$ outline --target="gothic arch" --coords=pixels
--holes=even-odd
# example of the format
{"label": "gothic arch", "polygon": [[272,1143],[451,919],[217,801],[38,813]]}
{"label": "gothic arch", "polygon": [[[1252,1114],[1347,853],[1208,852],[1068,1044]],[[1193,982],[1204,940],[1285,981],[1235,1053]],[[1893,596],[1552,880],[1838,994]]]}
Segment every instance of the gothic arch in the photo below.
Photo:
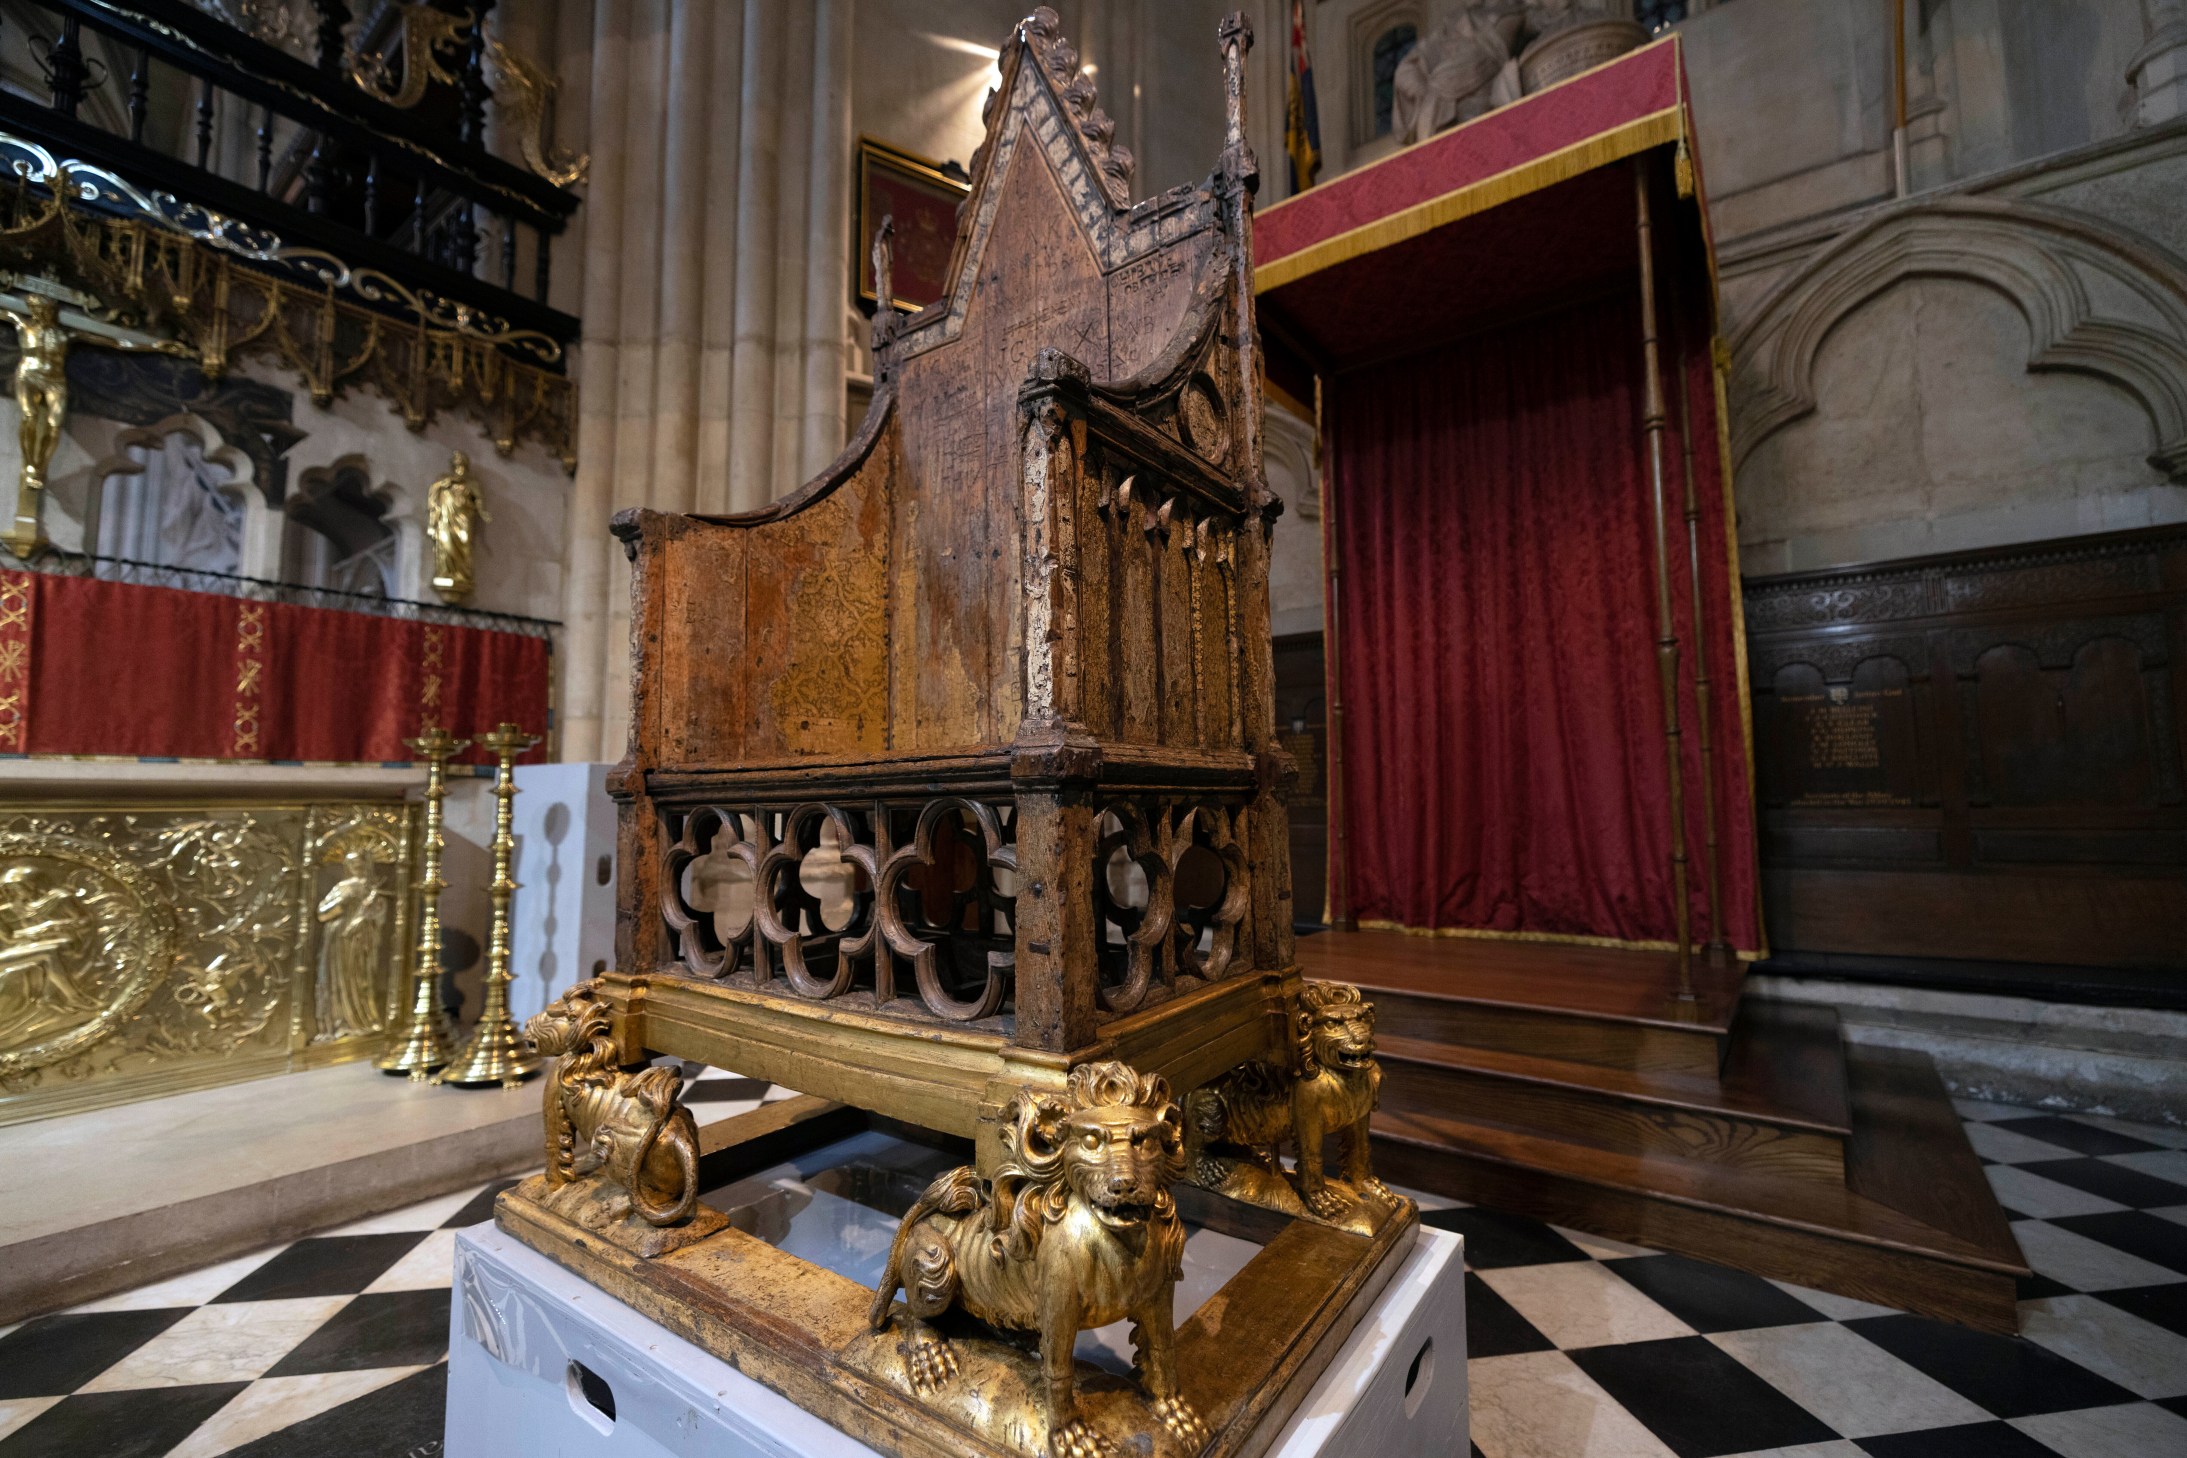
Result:
{"label": "gothic arch", "polygon": [[2021,200],[1947,197],[1884,210],[1825,248],[1770,294],[1732,337],[1733,459],[1739,465],[1770,435],[1817,409],[1813,370],[1824,342],[1839,323],[1899,282],[1926,277],[1973,281],[1999,291],[2019,309],[2029,329],[2028,371],[2073,371],[2107,380],[2135,398],[2150,419],[2153,441],[2148,462],[2173,482],[2187,482],[2187,265],[2156,244],[2072,209]]}

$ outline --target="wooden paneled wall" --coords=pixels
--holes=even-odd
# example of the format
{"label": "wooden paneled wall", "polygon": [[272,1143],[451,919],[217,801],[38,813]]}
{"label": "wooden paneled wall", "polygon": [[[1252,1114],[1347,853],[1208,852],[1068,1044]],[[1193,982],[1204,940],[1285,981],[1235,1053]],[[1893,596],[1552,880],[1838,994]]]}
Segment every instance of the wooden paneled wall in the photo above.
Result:
{"label": "wooden paneled wall", "polygon": [[1768,934],[1777,951],[2005,961],[2187,972],[2187,618],[2187,528],[2171,527],[1749,581],[1745,585]]}

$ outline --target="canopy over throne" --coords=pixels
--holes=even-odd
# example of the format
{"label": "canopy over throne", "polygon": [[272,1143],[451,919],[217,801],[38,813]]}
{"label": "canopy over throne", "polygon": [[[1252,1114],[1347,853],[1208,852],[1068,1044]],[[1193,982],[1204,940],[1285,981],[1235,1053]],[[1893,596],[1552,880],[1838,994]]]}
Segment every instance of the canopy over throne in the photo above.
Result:
{"label": "canopy over throne", "polygon": [[[906,317],[883,305],[874,324],[876,387],[870,411],[838,461],[770,509],[731,517],[624,512],[614,526],[633,560],[635,670],[630,755],[610,784],[622,808],[618,973],[608,987],[637,1042],[972,1136],[1009,1088],[1060,1083],[1073,1063],[1118,1057],[1190,1089],[1254,1057],[1289,1064],[1297,997],[1283,796],[1292,768],[1273,736],[1266,559],[1278,503],[1262,478],[1259,367],[1249,272],[1253,162],[1242,137],[1242,37],[1225,34],[1229,142],[1212,176],[1131,205],[1128,157],[1045,8],[1004,49],[941,301]],[[750,912],[716,893],[748,882]]]}

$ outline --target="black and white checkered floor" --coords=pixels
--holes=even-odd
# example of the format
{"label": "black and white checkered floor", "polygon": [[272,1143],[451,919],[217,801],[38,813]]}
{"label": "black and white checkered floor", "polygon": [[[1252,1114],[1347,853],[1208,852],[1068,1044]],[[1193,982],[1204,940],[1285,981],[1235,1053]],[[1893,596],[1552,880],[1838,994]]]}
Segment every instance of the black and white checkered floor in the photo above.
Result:
{"label": "black and white checkered floor", "polygon": [[[1502,1214],[1430,1199],[1427,1220],[1466,1235],[1473,1448],[1484,1458],[1863,1458],[2159,1458],[2187,1454],[2187,1132],[1969,1102],[1960,1107],[2036,1276],[2021,1295],[2022,1339],[1996,1337]],[[453,1230],[488,1218],[500,1181],[0,1331],[0,1458],[211,1458],[427,1458],[440,1448]],[[709,1069],[686,1094],[701,1123],[741,1112],[787,1092]]]}

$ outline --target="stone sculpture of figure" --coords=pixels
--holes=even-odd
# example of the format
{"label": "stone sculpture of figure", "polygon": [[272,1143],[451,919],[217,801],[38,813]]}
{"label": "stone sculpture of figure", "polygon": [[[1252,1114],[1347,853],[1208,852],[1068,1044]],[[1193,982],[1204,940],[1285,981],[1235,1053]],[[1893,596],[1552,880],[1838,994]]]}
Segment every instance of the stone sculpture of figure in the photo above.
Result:
{"label": "stone sculpture of figure", "polygon": [[376,879],[370,848],[356,844],[343,853],[343,875],[328,889],[317,908],[317,920],[327,928],[321,951],[317,983],[318,1037],[328,1039],[374,1032],[381,1026],[381,987],[383,934],[387,916],[386,900]]}
{"label": "stone sculpture of figure", "polygon": [[469,457],[461,450],[452,454],[450,473],[432,483],[429,489],[427,533],[433,544],[436,561],[432,585],[445,600],[457,604],[468,600],[475,588],[473,561],[475,522],[491,522],[476,481],[471,477]]}
{"label": "stone sculpture of figure", "polygon": [[1400,63],[1394,79],[1393,132],[1403,144],[1422,141],[1448,126],[1471,119],[1518,96],[1519,89],[1514,52],[1525,21],[1524,7],[1515,0],[1456,0],[1441,11],[1432,26]]}
{"label": "stone sculpture of figure", "polygon": [[35,547],[39,541],[37,493],[46,486],[46,472],[58,445],[68,405],[66,359],[70,344],[78,340],[128,352],[149,351],[186,355],[192,352],[185,345],[165,340],[140,341],[99,333],[74,330],[61,322],[58,303],[48,295],[27,293],[23,312],[0,303],[0,312],[16,327],[19,357],[13,380],[14,395],[21,413],[19,436],[21,462],[16,520],[5,540],[20,557]]}

